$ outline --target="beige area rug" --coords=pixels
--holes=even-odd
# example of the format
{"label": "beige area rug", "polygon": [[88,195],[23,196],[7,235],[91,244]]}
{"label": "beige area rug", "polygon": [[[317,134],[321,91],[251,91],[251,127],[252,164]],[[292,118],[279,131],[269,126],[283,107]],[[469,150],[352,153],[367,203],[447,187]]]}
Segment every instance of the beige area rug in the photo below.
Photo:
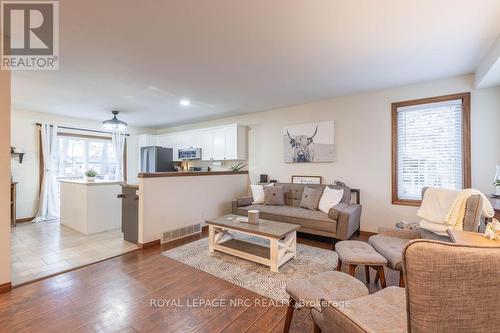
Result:
{"label": "beige area rug", "polygon": [[[249,290],[278,301],[287,301],[289,297],[285,290],[286,282],[293,280],[306,278],[327,271],[334,270],[337,264],[338,256],[334,251],[317,248],[297,243],[297,258],[289,261],[281,266],[278,273],[271,272],[269,267],[242,259],[226,254],[218,252],[211,254],[208,250],[208,238],[199,240],[162,253],[164,255],[211,274]],[[265,244],[266,240],[243,236],[236,237],[260,244]]]}

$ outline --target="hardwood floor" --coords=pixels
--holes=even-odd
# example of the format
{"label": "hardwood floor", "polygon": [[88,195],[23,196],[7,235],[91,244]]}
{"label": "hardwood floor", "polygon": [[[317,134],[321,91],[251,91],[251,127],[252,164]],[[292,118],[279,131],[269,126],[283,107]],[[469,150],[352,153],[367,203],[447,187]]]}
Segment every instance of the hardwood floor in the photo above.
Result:
{"label": "hardwood floor", "polygon": [[[282,332],[286,307],[273,304],[269,299],[162,255],[161,252],[207,235],[203,235],[166,245],[158,246],[131,253],[60,275],[17,288],[8,293],[0,294],[0,332],[6,332],[278,332]],[[297,310],[294,315],[290,332],[313,332],[313,321],[307,310]],[[331,248],[330,240],[300,237],[298,242],[324,248]],[[213,300],[224,300],[228,303],[240,299],[248,302],[234,306],[216,306]],[[389,285],[397,285],[399,280],[396,272],[389,271],[386,278]],[[193,306],[195,300],[212,300],[212,306]],[[364,282],[364,270],[361,266],[356,272],[356,276]],[[378,289],[372,282],[369,287],[372,292]],[[168,307],[161,300],[170,302]],[[372,270],[372,281],[375,274]],[[174,301],[178,306],[172,306]]]}

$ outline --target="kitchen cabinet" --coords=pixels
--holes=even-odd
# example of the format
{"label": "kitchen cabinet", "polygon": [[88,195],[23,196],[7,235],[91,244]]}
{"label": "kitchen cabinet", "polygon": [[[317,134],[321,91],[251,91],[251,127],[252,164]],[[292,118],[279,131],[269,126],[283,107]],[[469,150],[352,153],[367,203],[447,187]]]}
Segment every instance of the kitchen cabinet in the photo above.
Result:
{"label": "kitchen cabinet", "polygon": [[148,134],[137,135],[138,141],[138,146],[139,148],[149,146],[154,146],[158,145],[157,140],[158,142],[157,137],[156,135]]}
{"label": "kitchen cabinet", "polygon": [[227,159],[226,158],[226,143],[225,128],[215,128],[211,130],[212,137],[211,140],[213,147],[213,152],[211,158],[212,159],[218,161]]}
{"label": "kitchen cabinet", "polygon": [[174,161],[178,161],[178,149],[195,148],[202,148],[202,160],[211,161],[238,160],[246,160],[246,147],[247,127],[235,124],[221,126],[173,133],[162,134],[157,136],[157,145],[164,147],[173,148]]}
{"label": "kitchen cabinet", "polygon": [[246,160],[246,138],[247,132],[246,127],[239,125],[233,125],[227,126],[224,128],[225,134],[225,160]]}
{"label": "kitchen cabinet", "polygon": [[202,150],[202,160],[212,160],[213,158],[213,148],[212,137],[212,133],[210,128],[206,129],[203,129],[199,131],[200,142],[200,146],[199,146]]}

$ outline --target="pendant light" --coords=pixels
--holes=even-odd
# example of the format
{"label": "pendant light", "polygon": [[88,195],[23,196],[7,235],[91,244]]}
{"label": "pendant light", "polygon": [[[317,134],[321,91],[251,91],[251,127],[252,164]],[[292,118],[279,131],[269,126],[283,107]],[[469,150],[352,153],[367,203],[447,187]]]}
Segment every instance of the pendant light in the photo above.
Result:
{"label": "pendant light", "polygon": [[113,118],[109,120],[103,121],[103,126],[106,130],[117,131],[123,131],[127,128],[128,124],[125,122],[117,118],[119,111],[112,111],[113,117]]}

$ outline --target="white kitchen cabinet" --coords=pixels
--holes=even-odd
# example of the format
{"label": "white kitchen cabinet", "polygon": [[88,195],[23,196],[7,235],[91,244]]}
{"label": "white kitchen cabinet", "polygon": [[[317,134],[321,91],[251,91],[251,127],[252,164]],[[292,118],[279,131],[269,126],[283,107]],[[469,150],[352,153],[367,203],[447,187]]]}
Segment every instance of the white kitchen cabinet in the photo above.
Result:
{"label": "white kitchen cabinet", "polygon": [[213,150],[212,159],[218,161],[225,160],[226,158],[226,135],[225,128],[221,127],[222,128],[213,128],[211,132],[212,132],[212,140]]}
{"label": "white kitchen cabinet", "polygon": [[224,160],[246,160],[246,146],[247,128],[244,126],[236,124],[224,126],[225,134],[225,153]]}
{"label": "white kitchen cabinet", "polygon": [[210,128],[205,129],[199,130],[199,141],[200,145],[199,146],[202,150],[202,160],[212,160],[213,158],[213,149],[212,132]]}
{"label": "white kitchen cabinet", "polygon": [[157,141],[157,136],[152,134],[142,134],[137,136],[138,140],[138,148],[150,146],[155,146],[158,144]]}
{"label": "white kitchen cabinet", "polygon": [[[139,136],[140,147],[151,145],[156,145],[173,149],[173,157],[174,161],[178,161],[178,149],[195,148],[202,148],[202,160],[211,161],[238,160],[246,160],[246,147],[247,127],[236,124],[193,130],[188,131],[163,134],[157,136],[151,135],[147,135]],[[145,142],[142,146],[140,142]]]}

